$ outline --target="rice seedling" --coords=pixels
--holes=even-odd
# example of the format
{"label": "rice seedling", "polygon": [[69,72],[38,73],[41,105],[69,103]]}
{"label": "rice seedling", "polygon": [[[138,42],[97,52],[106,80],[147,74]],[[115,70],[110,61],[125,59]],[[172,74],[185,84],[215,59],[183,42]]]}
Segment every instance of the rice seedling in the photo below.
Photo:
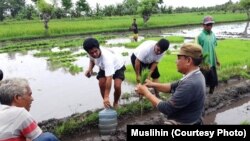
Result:
{"label": "rice seedling", "polygon": [[122,52],[122,56],[128,56],[130,54],[127,52]]}
{"label": "rice seedling", "polygon": [[201,70],[204,71],[208,71],[210,68],[209,64],[207,62],[209,55],[208,53],[207,53],[203,55],[202,58],[202,62],[200,66]]}
{"label": "rice seedling", "polygon": [[[142,69],[141,73],[140,82],[142,84],[144,84],[150,73],[149,69]],[[141,107],[141,117],[143,113],[143,98],[140,94],[139,96],[139,100]]]}
{"label": "rice seedling", "polygon": [[150,71],[149,69],[142,69],[141,73],[140,82],[142,84],[144,84],[146,79],[148,78]]}

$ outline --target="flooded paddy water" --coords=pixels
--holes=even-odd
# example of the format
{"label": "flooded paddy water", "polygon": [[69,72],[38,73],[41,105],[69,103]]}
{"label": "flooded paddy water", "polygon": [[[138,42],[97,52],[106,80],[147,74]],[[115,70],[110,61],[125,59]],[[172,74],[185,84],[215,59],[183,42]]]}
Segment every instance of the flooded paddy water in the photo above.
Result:
{"label": "flooded paddy water", "polygon": [[231,108],[224,111],[218,113],[215,118],[215,122],[218,124],[233,124],[237,125],[242,124],[245,122],[248,122],[249,124],[250,118],[250,100],[248,97],[248,102],[244,103],[240,103],[238,106],[230,107]]}
{"label": "flooded paddy water", "polygon": [[[0,54],[0,67],[4,73],[4,78],[19,77],[23,77],[29,80],[33,93],[34,100],[32,104],[31,113],[36,120],[40,121],[52,118],[61,118],[79,112],[85,112],[85,111],[103,107],[102,100],[99,90],[98,82],[95,76],[88,78],[84,77],[84,72],[88,65],[89,61],[87,56],[78,57],[74,64],[83,68],[83,72],[73,74],[62,68],[56,68],[43,57],[39,58],[32,55],[35,53],[40,51],[36,50],[32,50],[32,51],[12,53],[4,53]],[[187,27],[160,29],[152,30],[153,34],[160,36],[180,35],[189,38],[194,38],[199,34],[202,29],[201,26],[189,26]],[[237,33],[243,32],[246,23],[240,22],[242,23],[215,24],[214,29],[215,34],[220,38],[235,38],[239,37]],[[119,36],[117,37],[106,41],[104,47],[112,44],[111,50],[120,54],[124,52],[128,52],[128,56],[124,56],[125,63],[130,65],[130,56],[134,49],[128,49],[123,46],[120,46],[119,43],[127,43],[131,42],[130,36],[123,37]],[[122,85],[122,93],[130,93],[134,91],[134,86],[125,81]],[[149,29],[148,31],[141,31],[140,34],[139,40],[142,40],[144,35],[151,33]],[[79,52],[84,52],[81,46],[74,51]],[[223,117],[228,117],[228,114],[221,117],[218,113],[218,122],[221,118],[224,121]],[[111,103],[113,100],[113,87],[110,95]],[[98,68],[96,66],[93,71],[98,72]],[[57,48],[54,48],[53,51],[61,51]],[[120,102],[125,104],[125,100]],[[188,42],[192,40],[184,40]],[[248,101],[246,106],[250,104]],[[218,123],[224,124],[223,122]]]}

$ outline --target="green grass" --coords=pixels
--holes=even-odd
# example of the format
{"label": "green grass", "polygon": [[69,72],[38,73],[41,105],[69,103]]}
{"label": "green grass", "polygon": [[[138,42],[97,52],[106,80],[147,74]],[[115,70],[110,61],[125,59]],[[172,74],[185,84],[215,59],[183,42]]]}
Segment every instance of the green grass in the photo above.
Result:
{"label": "green grass", "polygon": [[[151,40],[158,41],[164,37],[147,37],[141,41],[137,42],[134,42],[126,43],[123,45],[127,48],[135,48],[145,41],[147,40]],[[169,36],[164,38],[166,39],[171,43],[183,43],[184,41],[184,37],[178,36]]]}
{"label": "green grass", "polygon": [[[98,116],[98,112],[101,110],[95,110],[97,111],[81,116],[76,116],[65,121],[61,123],[56,126],[53,132],[59,137],[71,135],[77,131],[79,132],[83,132],[83,127],[89,125],[94,128],[95,127],[97,127],[99,118]],[[122,116],[127,115],[133,115],[138,114],[138,113],[141,109],[141,105],[139,104],[143,104],[143,109],[145,112],[153,109],[152,105],[151,104],[148,100],[144,100],[143,103],[133,102],[127,105],[121,106],[121,107],[117,109],[118,118],[122,118]]]}
{"label": "green grass", "polygon": [[[83,18],[68,20],[70,19],[52,20],[49,23],[49,36],[60,36],[82,34],[88,34],[100,32],[126,31],[128,31],[128,28],[131,24],[131,19],[135,16],[119,16],[115,17],[104,17],[99,19],[95,19]],[[4,22],[0,23],[0,40],[17,39],[29,38],[40,37],[47,37],[44,31],[43,22],[39,20],[32,20],[34,21]],[[200,24],[205,14],[211,15],[211,13],[204,13],[204,15],[199,13],[183,13],[179,14],[169,14],[153,15],[148,22],[146,28],[144,26],[142,18],[137,15],[137,21],[139,30],[160,27],[166,27],[186,25]],[[213,13],[212,15],[217,23],[221,22],[238,21],[246,20],[247,18],[246,13],[229,13],[225,14],[219,13]]]}
{"label": "green grass", "polygon": [[[249,74],[250,70],[250,51],[249,47],[250,45],[250,41],[248,40],[232,39],[228,40],[230,39],[226,40],[223,40],[218,42],[218,46],[219,45],[216,49],[219,60],[221,64],[221,68],[218,69],[218,72],[219,80],[225,80],[232,76],[239,75],[237,76],[241,76],[245,78],[249,78],[248,72]],[[242,67],[247,66],[246,70]]]}
{"label": "green grass", "polygon": [[165,38],[168,39],[170,43],[183,43],[184,41],[184,37],[180,36],[169,36]]}
{"label": "green grass", "polygon": [[75,118],[70,118],[72,119],[67,120],[54,128],[56,129],[52,132],[55,132],[58,137],[60,137],[64,135],[64,136],[71,135],[77,131],[77,130],[81,130],[81,127],[91,124],[96,124],[98,120],[98,112],[94,112],[89,114],[84,117],[80,117],[79,119]]}
{"label": "green grass", "polygon": [[[181,78],[182,75],[176,71],[176,66],[175,62],[176,58],[176,55],[165,55],[159,63],[158,66],[159,71],[161,75],[160,80],[160,82],[171,82],[180,78]],[[136,83],[136,78],[134,70],[132,66],[133,65],[128,65],[126,70],[125,77],[129,82]]]}
{"label": "green grass", "polygon": [[250,121],[246,120],[244,121],[243,121],[239,124],[242,125],[250,125]]}

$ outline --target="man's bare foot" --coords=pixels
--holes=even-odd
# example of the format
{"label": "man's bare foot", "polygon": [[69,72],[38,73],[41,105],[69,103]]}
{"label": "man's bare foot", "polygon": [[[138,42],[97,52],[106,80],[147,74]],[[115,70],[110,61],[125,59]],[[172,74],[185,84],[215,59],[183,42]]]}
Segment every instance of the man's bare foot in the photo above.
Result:
{"label": "man's bare foot", "polygon": [[118,109],[119,105],[118,103],[113,103],[113,107],[114,109]]}

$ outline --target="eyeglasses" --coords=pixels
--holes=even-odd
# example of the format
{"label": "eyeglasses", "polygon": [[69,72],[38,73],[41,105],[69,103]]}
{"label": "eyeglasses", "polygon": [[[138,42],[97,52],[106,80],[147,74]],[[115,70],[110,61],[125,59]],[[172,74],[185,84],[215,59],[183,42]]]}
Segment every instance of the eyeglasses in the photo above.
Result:
{"label": "eyeglasses", "polygon": [[179,60],[182,56],[184,59],[193,58],[185,55],[177,55],[177,56]]}
{"label": "eyeglasses", "polygon": [[207,26],[212,26],[214,24],[210,23],[208,24],[204,24]]}

